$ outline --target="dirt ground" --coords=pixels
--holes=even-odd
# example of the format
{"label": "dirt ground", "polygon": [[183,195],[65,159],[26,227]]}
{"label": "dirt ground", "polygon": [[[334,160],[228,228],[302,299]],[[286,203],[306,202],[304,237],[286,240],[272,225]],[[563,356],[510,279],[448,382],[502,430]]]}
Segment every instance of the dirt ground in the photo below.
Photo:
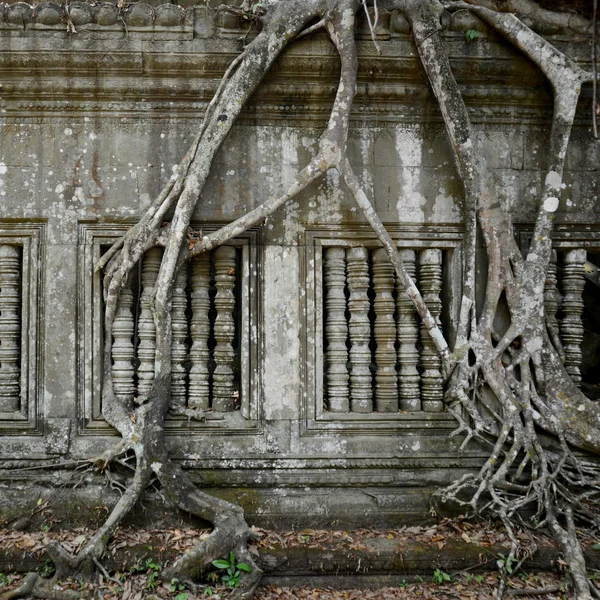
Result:
{"label": "dirt ground", "polygon": [[[319,587],[314,577],[305,582],[297,576],[295,580],[302,585],[286,586],[274,579],[274,585],[266,583],[256,592],[256,600],[334,600],[383,599],[496,600],[500,574],[496,568],[498,560],[502,561],[502,548],[509,540],[501,527],[485,523],[474,524],[463,520],[445,520],[436,525],[408,527],[387,530],[365,529],[350,531],[312,530],[278,532],[254,528],[255,538],[251,544],[251,551],[256,555],[274,548],[285,549],[299,548],[329,550],[337,557],[370,550],[369,541],[378,538],[393,541],[401,546],[411,542],[417,542],[443,551],[451,547],[453,539],[475,544],[487,555],[484,562],[461,572],[449,572],[433,566],[420,573],[407,574],[406,579],[396,573],[393,587],[374,589],[336,589],[351,588],[352,578],[338,579],[329,577],[326,587]],[[165,564],[207,537],[210,530],[187,528],[144,530],[123,528],[119,530],[107,549],[105,559],[106,573],[92,584],[78,581],[60,582],[61,589],[79,590],[100,600],[225,600],[229,595],[225,568],[214,567],[203,584],[193,594],[176,581],[162,581],[159,574]],[[44,549],[50,542],[59,542],[69,551],[74,553],[81,549],[93,532],[85,529],[67,530],[54,529],[55,524],[45,523],[36,531],[18,531],[0,527],[0,594],[16,587],[27,569],[34,568],[43,576],[51,576],[54,566],[44,558]],[[553,600],[570,600],[571,596],[563,575],[563,562],[558,558],[547,572],[514,572],[508,577],[504,599],[512,597]],[[523,531],[518,534],[524,550],[542,547],[550,541],[542,535]],[[243,569],[233,568],[234,580],[244,578]],[[591,546],[598,541],[590,532],[588,541]],[[590,571],[593,580],[597,573]]]}

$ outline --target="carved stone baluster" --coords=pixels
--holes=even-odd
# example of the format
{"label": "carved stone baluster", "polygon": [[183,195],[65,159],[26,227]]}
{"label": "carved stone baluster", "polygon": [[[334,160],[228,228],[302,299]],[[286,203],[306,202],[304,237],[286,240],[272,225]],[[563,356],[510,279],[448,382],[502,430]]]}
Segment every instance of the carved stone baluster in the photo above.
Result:
{"label": "carved stone baluster", "polygon": [[214,350],[215,368],[213,375],[213,409],[218,412],[228,412],[234,410],[234,374],[233,369],[235,356],[232,344],[235,332],[235,325],[233,317],[235,302],[233,291],[235,285],[236,255],[235,248],[228,246],[221,246],[214,252],[215,268],[216,295],[214,301],[217,315],[214,326],[214,333],[216,345]]}
{"label": "carved stone baluster", "polygon": [[[557,315],[560,297],[557,284],[557,255],[556,250],[552,250],[550,261],[548,265],[544,291],[545,316],[548,329],[553,342],[560,341],[559,334],[559,327],[557,319]],[[564,352],[562,358],[564,361]],[[559,348],[562,345],[558,344]]]}
{"label": "carved stone baluster", "polygon": [[332,412],[349,412],[349,377],[347,368],[348,354],[346,343],[348,335],[348,327],[345,314],[346,308],[345,286],[346,278],[346,252],[344,248],[325,248],[324,255],[324,274],[327,316],[325,326],[327,344],[327,387],[328,410]]}
{"label": "carved stone baluster", "polygon": [[584,309],[583,292],[585,284],[584,269],[584,264],[586,260],[586,251],[582,249],[576,249],[565,253],[563,260],[562,287],[564,296],[562,305],[563,317],[561,323],[560,330],[565,356],[565,366],[574,383],[579,386],[581,382],[581,375],[580,368],[582,360],[581,346],[583,339],[584,330],[581,317]]}
{"label": "carved stone baluster", "polygon": [[113,325],[113,337],[112,352],[113,364],[112,369],[113,387],[116,397],[125,402],[131,402],[135,394],[134,379],[134,369],[133,362],[135,351],[132,338],[134,333],[134,317],[132,313],[133,295],[129,284],[120,291],[116,314]]}
{"label": "carved stone baluster", "polygon": [[137,350],[137,354],[139,362],[138,371],[138,397],[142,398],[148,394],[153,384],[155,368],[154,360],[155,356],[156,331],[150,304],[154,292],[154,288],[160,267],[162,255],[162,248],[152,248],[145,253],[143,260],[141,277],[142,291],[140,299],[140,310],[138,326],[138,333],[140,341]]}
{"label": "carved stone baluster", "polygon": [[[404,411],[421,411],[420,385],[420,375],[417,369],[419,358],[419,352],[417,348],[419,333],[417,314],[412,302],[397,282],[397,331],[399,375],[399,397],[400,409]],[[416,271],[416,258],[415,251],[411,249],[401,249],[400,256],[407,272],[415,281]]]}
{"label": "carved stone baluster", "polygon": [[384,248],[373,251],[373,284],[375,295],[374,303],[375,321],[374,330],[376,345],[375,361],[377,366],[375,392],[376,408],[378,412],[398,412],[398,393],[396,367],[396,351],[395,347],[396,327],[394,316],[395,305],[393,296],[394,282],[394,269]]}
{"label": "carved stone baluster", "polygon": [[[422,409],[427,412],[441,412],[443,408],[443,380],[441,372],[441,363],[427,329],[421,325],[421,340],[423,347],[421,360],[423,369],[421,380]],[[419,278],[421,293],[433,317],[439,322],[439,317],[441,313],[441,301],[440,297],[442,282],[441,253],[440,249],[429,249],[421,251],[419,263],[420,267]]]}
{"label": "carved stone baluster", "polygon": [[21,332],[20,313],[21,294],[20,287],[20,280],[21,262],[19,248],[11,245],[0,245],[0,412],[11,412],[20,410],[20,336]]}
{"label": "carved stone baluster", "polygon": [[208,345],[210,330],[209,312],[210,306],[210,254],[204,252],[192,262],[191,283],[191,337],[192,343],[189,355],[191,366],[189,377],[189,387],[188,404],[189,408],[201,410],[209,408],[210,388],[210,380],[209,365],[210,355]]}
{"label": "carved stone baluster", "polygon": [[368,296],[369,281],[368,258],[368,250],[362,247],[347,249],[347,282],[350,294],[348,305],[350,313],[349,330],[349,335],[351,343],[350,354],[351,369],[350,376],[351,389],[350,394],[352,412],[364,413],[372,412],[372,380],[370,371],[371,355],[369,346],[370,336],[370,329],[369,312],[370,304]]}
{"label": "carved stone baluster", "polygon": [[187,376],[185,364],[188,352],[186,343],[188,331],[188,325],[186,316],[187,300],[186,290],[187,284],[187,267],[182,267],[176,276],[172,296],[172,338],[171,361],[171,402],[173,406],[186,407],[186,382]]}

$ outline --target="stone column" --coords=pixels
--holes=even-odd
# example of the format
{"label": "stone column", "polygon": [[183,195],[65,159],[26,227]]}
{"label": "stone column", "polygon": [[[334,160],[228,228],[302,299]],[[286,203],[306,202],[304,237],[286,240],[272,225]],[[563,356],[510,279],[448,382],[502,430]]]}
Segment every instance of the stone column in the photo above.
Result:
{"label": "stone column", "polygon": [[10,412],[17,411],[21,408],[20,383],[20,346],[21,328],[20,315],[21,293],[21,260],[19,247],[10,245],[0,245],[0,412]]}
{"label": "stone column", "polygon": [[179,407],[185,407],[186,403],[187,374],[185,364],[188,353],[186,342],[188,334],[188,326],[186,313],[187,303],[187,266],[183,266],[176,276],[172,296],[172,338],[171,361],[171,405]]}
{"label": "stone column", "polygon": [[557,283],[557,255],[556,250],[552,250],[550,261],[548,266],[544,290],[544,296],[545,316],[548,329],[549,329],[556,340],[559,336],[559,327],[557,317],[560,295]]}
{"label": "stone column", "polygon": [[347,281],[350,295],[348,304],[350,313],[349,334],[351,344],[350,353],[351,370],[350,375],[351,390],[350,395],[352,412],[365,413],[372,412],[372,381],[370,369],[371,353],[369,348],[370,334],[369,309],[370,305],[368,295],[369,281],[368,258],[368,250],[362,247],[347,249]]}
{"label": "stone column", "polygon": [[210,332],[210,324],[209,320],[210,300],[209,292],[210,284],[210,253],[203,253],[192,261],[191,284],[191,337],[192,343],[189,354],[191,365],[189,377],[189,385],[188,404],[189,408],[202,410],[209,408],[210,389],[209,374],[209,363],[210,355],[208,347],[208,343]]}
{"label": "stone column", "polygon": [[[399,397],[400,409],[409,412],[421,410],[420,384],[420,375],[417,369],[419,358],[418,343],[419,331],[416,311],[412,302],[397,282],[397,329],[399,376]],[[416,258],[415,251],[411,249],[401,249],[400,256],[407,272],[414,281],[416,274]]]}
{"label": "stone column", "polygon": [[150,304],[154,292],[154,288],[160,268],[162,253],[162,248],[151,248],[144,254],[141,277],[142,291],[140,301],[140,311],[138,325],[139,344],[137,350],[137,354],[139,362],[138,371],[138,397],[141,399],[149,393],[153,383],[155,370],[156,331]]}
{"label": "stone column", "polygon": [[396,331],[396,326],[394,318],[395,305],[393,296],[394,284],[394,269],[385,249],[381,248],[373,251],[373,285],[375,294],[374,305],[375,319],[374,332],[376,344],[375,361],[377,365],[375,391],[376,410],[380,412],[391,413],[398,411],[398,392],[396,368],[396,351],[395,347]]}
{"label": "stone column", "polygon": [[345,249],[332,247],[324,250],[324,278],[325,300],[327,313],[325,325],[325,334],[327,342],[327,356],[326,385],[328,404],[328,410],[332,412],[349,412],[349,377],[347,368],[348,356],[348,350],[346,345],[348,334],[348,328],[345,315],[346,307],[345,287],[346,275]]}
{"label": "stone column", "polygon": [[[443,380],[441,372],[441,362],[427,329],[421,324],[421,340],[423,347],[421,359],[423,370],[421,377],[421,387],[422,409],[427,412],[441,412],[443,408]],[[441,301],[440,297],[442,281],[442,257],[440,249],[428,249],[420,252],[420,263],[419,282],[422,295],[433,317],[439,322],[439,317],[441,313]]]}
{"label": "stone column", "polygon": [[565,368],[577,386],[581,385],[581,375],[580,368],[582,360],[581,344],[583,340],[584,330],[582,322],[582,315],[584,307],[583,292],[585,284],[584,267],[587,256],[585,249],[575,249],[565,253],[563,260],[562,287],[564,297],[562,307],[563,317],[561,322],[560,331],[565,357]]}
{"label": "stone column", "polygon": [[233,316],[235,301],[233,290],[235,285],[236,259],[236,249],[230,246],[221,246],[214,252],[215,266],[215,279],[217,292],[215,298],[216,317],[214,327],[214,333],[216,344],[214,353],[215,363],[215,370],[213,376],[213,409],[217,412],[228,412],[234,410],[234,373],[233,369],[235,356],[232,344],[234,339],[235,327]]}
{"label": "stone column", "polygon": [[112,368],[113,388],[116,397],[126,403],[132,401],[135,392],[134,381],[134,369],[133,362],[135,351],[133,343],[134,325],[134,317],[132,313],[133,295],[129,284],[120,291],[113,327],[113,337],[112,352],[113,364]]}

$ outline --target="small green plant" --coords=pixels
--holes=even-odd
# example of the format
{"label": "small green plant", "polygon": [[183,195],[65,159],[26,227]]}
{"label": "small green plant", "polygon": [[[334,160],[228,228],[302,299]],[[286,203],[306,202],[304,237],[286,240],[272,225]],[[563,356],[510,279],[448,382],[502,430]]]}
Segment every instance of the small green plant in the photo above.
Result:
{"label": "small green plant", "polygon": [[406,580],[404,578],[400,584],[400,588],[402,589],[406,589],[408,586],[408,584]]}
{"label": "small green plant", "polygon": [[175,578],[170,581],[171,591],[176,594],[174,600],[188,600],[189,594],[183,590],[185,590],[184,585]]}
{"label": "small green plant", "polygon": [[147,558],[144,564],[139,562],[133,565],[129,568],[129,572],[133,574],[144,573],[148,573],[148,578],[146,584],[146,588],[149,590],[154,590],[158,584],[159,573],[161,568],[161,564],[156,562],[151,558]]}
{"label": "small green plant", "polygon": [[437,584],[442,584],[445,582],[450,582],[452,581],[452,577],[447,573],[439,569],[435,569],[433,575],[433,582]]}
{"label": "small green plant", "polygon": [[9,579],[7,575],[1,572],[0,573],[0,586],[2,586],[3,587],[8,585],[9,583]]}
{"label": "small green plant", "polygon": [[36,570],[42,578],[49,578],[55,573],[55,569],[54,565],[50,559],[46,559],[45,563],[43,567],[38,567]]}
{"label": "small green plant", "polygon": [[146,583],[146,588],[149,590],[153,590],[157,587],[158,583],[158,579],[159,573],[161,567],[160,563],[156,563],[150,558],[146,560],[146,570],[148,573],[148,579]]}
{"label": "small green plant", "polygon": [[250,566],[243,562],[237,563],[233,552],[230,552],[229,557],[229,561],[221,559],[212,561],[212,565],[219,569],[227,571],[221,578],[222,582],[230,589],[234,589],[238,587],[241,574],[241,572],[251,573],[252,571]]}
{"label": "small green plant", "polygon": [[512,574],[513,572],[514,565],[517,561],[516,557],[510,555],[505,558],[503,554],[499,554],[499,559],[497,560],[497,564],[500,569],[505,568],[508,574]]}
{"label": "small green plant", "polygon": [[418,575],[415,575],[415,580],[419,583],[423,583],[424,581],[422,577]]}
{"label": "small green plant", "polygon": [[51,530],[52,524],[44,520],[40,527],[40,529],[43,533],[47,533]]}
{"label": "small green plant", "polygon": [[484,580],[484,577],[481,575],[477,575],[467,574],[466,581],[468,583],[477,582],[475,583],[482,584]]}
{"label": "small green plant", "polygon": [[175,593],[176,592],[183,591],[185,588],[181,582],[179,582],[179,580],[175,578],[172,578],[170,582],[171,591]]}
{"label": "small green plant", "polygon": [[465,39],[467,43],[473,41],[478,38],[480,34],[475,30],[470,29],[465,32]]}

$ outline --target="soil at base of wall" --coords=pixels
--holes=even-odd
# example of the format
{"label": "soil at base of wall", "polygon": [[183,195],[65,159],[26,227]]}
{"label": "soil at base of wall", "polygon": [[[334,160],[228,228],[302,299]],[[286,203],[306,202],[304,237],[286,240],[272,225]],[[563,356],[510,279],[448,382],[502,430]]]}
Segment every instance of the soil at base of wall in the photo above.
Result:
{"label": "soil at base of wall", "polygon": [[[257,598],[268,600],[278,598],[289,599],[427,598],[492,599],[498,582],[497,564],[508,554],[509,542],[506,532],[496,525],[457,519],[447,519],[435,525],[405,527],[390,529],[273,531],[255,528],[251,549],[265,574]],[[160,581],[160,572],[164,566],[208,536],[210,530],[190,528],[151,530],[122,528],[111,542],[103,560],[104,568],[122,584],[101,578],[97,583],[64,582],[64,586],[71,589],[92,588],[107,600],[175,599],[192,600],[217,595],[224,600],[228,594],[220,581],[220,570],[215,568],[205,583],[211,590],[202,589],[196,596],[178,588],[177,582]],[[41,531],[17,531],[8,528],[0,529],[0,592],[15,586],[26,571],[37,571],[45,575],[52,574],[52,564],[45,558],[44,549],[49,542],[60,542],[68,551],[77,552],[94,532],[88,529],[54,530],[47,524]],[[527,597],[526,590],[531,590],[537,598],[569,598],[568,591],[564,586],[563,561],[551,539],[528,531],[517,531],[522,546],[523,568],[509,579],[509,593]],[[581,531],[590,573],[600,569],[600,551],[593,548],[597,541],[592,532]]]}

